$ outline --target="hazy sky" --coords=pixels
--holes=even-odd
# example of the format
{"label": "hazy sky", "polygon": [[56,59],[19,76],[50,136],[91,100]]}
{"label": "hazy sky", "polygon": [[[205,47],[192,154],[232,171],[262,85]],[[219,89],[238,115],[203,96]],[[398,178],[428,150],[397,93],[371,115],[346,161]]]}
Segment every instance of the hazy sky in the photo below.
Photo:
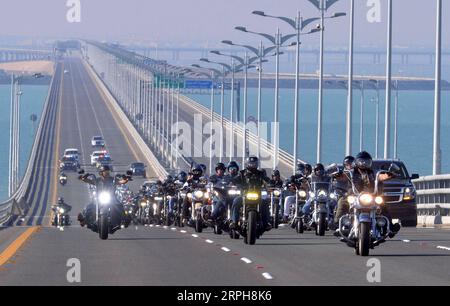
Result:
{"label": "hazy sky", "polygon": [[[317,16],[318,12],[307,0],[168,0],[161,1],[153,0],[79,0],[81,4],[81,23],[69,23],[65,18],[69,9],[66,5],[67,0],[1,0],[0,13],[0,36],[9,35],[21,35],[37,37],[70,37],[91,38],[103,40],[122,40],[136,39],[159,43],[169,43],[175,45],[192,44],[215,45],[223,39],[231,39],[237,42],[257,42],[257,37],[234,30],[234,26],[243,25],[253,30],[274,33],[278,24],[284,34],[292,31],[282,23],[249,14],[254,10],[262,10],[275,15],[295,16],[298,9],[307,17]],[[436,0],[394,0],[394,45],[399,46],[415,46],[422,45],[433,48],[435,35]],[[387,0],[356,0],[356,45],[375,45],[381,47],[385,46],[386,16]],[[326,34],[326,44],[346,46],[348,41],[348,33],[349,17],[327,21]],[[371,23],[367,22],[368,2],[381,2],[381,23]],[[450,45],[450,1],[444,0],[444,45]],[[348,12],[350,0],[340,0],[330,9],[329,14],[340,11]],[[304,39],[304,45],[317,45],[317,36]]]}

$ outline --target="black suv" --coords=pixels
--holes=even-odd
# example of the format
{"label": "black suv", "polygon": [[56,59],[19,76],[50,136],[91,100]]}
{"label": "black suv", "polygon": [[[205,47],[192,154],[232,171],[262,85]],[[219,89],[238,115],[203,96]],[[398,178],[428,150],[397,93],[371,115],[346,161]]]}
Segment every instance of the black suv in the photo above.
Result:
{"label": "black suv", "polygon": [[132,173],[134,175],[138,175],[144,177],[142,178],[146,178],[146,167],[144,163],[140,162],[135,162],[130,165],[129,169]]}
{"label": "black suv", "polygon": [[393,179],[383,182],[383,194],[386,204],[393,219],[399,219],[402,225],[407,227],[409,226],[413,227],[417,226],[417,215],[416,194],[416,190],[412,182],[412,180],[419,178],[419,174],[413,174],[410,176],[404,163],[398,160],[373,160],[373,169],[375,173],[379,170],[387,170],[392,163],[396,164],[400,169],[400,175]]}

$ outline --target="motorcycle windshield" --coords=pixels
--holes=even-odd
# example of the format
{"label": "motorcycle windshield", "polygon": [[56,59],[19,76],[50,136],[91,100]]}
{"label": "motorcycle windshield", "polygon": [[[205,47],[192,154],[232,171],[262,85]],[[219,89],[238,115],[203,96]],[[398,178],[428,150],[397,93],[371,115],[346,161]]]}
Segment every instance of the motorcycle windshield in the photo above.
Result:
{"label": "motorcycle windshield", "polygon": [[311,184],[311,189],[316,193],[317,193],[322,190],[328,192],[330,188],[330,183],[326,182],[316,182]]}

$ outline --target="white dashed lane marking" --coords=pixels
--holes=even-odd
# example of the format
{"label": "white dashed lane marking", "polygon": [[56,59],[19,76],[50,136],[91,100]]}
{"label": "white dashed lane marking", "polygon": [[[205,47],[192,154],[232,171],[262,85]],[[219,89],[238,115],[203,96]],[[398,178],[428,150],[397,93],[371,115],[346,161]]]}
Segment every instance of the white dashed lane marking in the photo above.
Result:
{"label": "white dashed lane marking", "polygon": [[210,244],[214,243],[214,241],[207,239],[206,238],[205,242]]}
{"label": "white dashed lane marking", "polygon": [[230,249],[226,248],[227,247],[223,247],[220,249],[226,252],[230,252]]}
{"label": "white dashed lane marking", "polygon": [[264,278],[270,280],[274,278],[267,272],[266,272],[262,273],[262,274]]}
{"label": "white dashed lane marking", "polygon": [[242,257],[241,260],[247,264],[253,263],[252,262],[252,261],[245,257]]}

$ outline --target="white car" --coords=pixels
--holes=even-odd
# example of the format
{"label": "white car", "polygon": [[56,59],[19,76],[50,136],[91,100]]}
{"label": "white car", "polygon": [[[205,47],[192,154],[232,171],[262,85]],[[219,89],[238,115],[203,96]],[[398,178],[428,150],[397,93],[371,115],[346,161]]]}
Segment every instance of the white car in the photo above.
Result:
{"label": "white car", "polygon": [[102,136],[93,136],[91,140],[91,143],[92,147],[103,147],[105,146],[105,142]]}
{"label": "white car", "polygon": [[64,151],[64,157],[71,158],[75,158],[78,162],[79,160],[79,153],[78,149],[74,148],[69,148]]}
{"label": "white car", "polygon": [[90,155],[91,161],[91,165],[94,166],[96,165],[97,161],[100,156],[106,156],[108,154],[107,151],[103,150],[101,151],[95,151]]}

